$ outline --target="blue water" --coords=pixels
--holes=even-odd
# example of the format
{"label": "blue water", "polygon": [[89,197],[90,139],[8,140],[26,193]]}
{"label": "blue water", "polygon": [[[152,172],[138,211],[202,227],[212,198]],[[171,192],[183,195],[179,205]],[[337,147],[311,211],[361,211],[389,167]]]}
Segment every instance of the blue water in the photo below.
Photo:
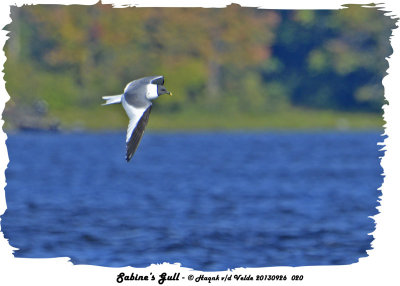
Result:
{"label": "blue water", "polygon": [[42,258],[68,256],[74,263],[117,267],[124,266],[145,267],[152,263],[179,262],[184,266],[200,270],[222,270],[238,267],[325,265],[350,264],[367,255],[373,237],[367,234],[374,230],[374,222],[369,216],[375,215],[380,186],[382,181],[379,157],[383,155],[376,143],[384,139],[376,132],[317,132],[293,133],[287,132],[237,133],[146,133],[136,154],[130,163],[124,162],[125,134],[108,132],[99,134],[77,133],[73,134],[23,133],[11,135],[7,141],[10,163],[6,173],[7,180],[6,195],[8,209],[2,217],[2,228],[11,245],[20,249],[14,254],[18,257]]}

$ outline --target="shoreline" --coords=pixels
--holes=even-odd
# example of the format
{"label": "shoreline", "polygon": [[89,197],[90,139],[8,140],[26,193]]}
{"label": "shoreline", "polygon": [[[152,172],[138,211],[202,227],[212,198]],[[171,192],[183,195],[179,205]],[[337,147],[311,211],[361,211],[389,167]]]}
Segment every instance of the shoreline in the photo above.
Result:
{"label": "shoreline", "polygon": [[[204,112],[197,110],[186,110],[174,113],[168,113],[162,110],[157,110],[157,105],[152,112],[146,130],[156,132],[193,132],[216,131],[269,131],[273,130],[286,131],[293,131],[336,130],[342,131],[363,130],[384,130],[385,122],[381,114],[375,113],[311,110],[296,108],[291,108],[280,111],[276,111],[261,113],[241,113],[224,111]],[[68,108],[64,110],[54,110],[44,117],[36,121],[32,121],[30,126],[16,124],[16,118],[2,118],[5,122],[3,129],[7,132],[20,129],[33,130],[43,130],[68,132],[73,131],[99,131],[126,130],[128,123],[128,118],[121,106],[112,106],[112,108],[96,108],[87,110],[80,108]]]}

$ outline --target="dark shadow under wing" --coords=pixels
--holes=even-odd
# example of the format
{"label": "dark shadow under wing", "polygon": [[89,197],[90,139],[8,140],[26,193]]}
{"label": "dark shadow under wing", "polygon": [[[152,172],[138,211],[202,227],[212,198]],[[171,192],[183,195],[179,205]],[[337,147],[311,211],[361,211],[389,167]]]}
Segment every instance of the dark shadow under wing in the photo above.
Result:
{"label": "dark shadow under wing", "polygon": [[148,122],[152,106],[150,105],[145,111],[140,119],[137,124],[128,142],[126,148],[127,148],[126,155],[126,159],[128,163],[132,157],[137,149],[143,135],[146,126]]}

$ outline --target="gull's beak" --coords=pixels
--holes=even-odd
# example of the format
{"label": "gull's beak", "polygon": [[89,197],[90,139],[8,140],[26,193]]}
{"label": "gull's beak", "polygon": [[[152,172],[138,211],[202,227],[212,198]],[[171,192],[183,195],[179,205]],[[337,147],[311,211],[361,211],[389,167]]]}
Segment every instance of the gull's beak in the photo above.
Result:
{"label": "gull's beak", "polygon": [[172,96],[172,92],[168,92],[167,95],[168,93],[171,97]]}

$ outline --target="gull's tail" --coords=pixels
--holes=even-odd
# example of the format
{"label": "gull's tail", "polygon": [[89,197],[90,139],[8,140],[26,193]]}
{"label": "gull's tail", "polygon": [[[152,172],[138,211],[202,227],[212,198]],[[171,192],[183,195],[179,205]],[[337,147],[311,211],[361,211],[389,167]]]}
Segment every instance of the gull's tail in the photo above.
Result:
{"label": "gull's tail", "polygon": [[104,96],[102,98],[107,101],[101,105],[107,105],[121,103],[122,94],[120,95]]}

